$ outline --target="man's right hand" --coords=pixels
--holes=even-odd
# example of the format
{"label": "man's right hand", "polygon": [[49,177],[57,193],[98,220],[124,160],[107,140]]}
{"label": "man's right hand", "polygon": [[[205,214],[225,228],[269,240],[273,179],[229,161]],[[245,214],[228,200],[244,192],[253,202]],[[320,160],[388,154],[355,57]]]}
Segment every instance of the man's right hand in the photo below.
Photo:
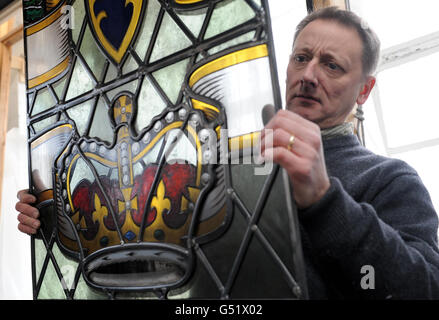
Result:
{"label": "man's right hand", "polygon": [[30,194],[28,189],[18,191],[17,196],[19,200],[16,204],[15,208],[19,213],[17,218],[19,222],[18,229],[22,232],[28,234],[36,234],[38,229],[41,224],[38,219],[40,214],[38,209],[31,205],[37,201],[36,197]]}

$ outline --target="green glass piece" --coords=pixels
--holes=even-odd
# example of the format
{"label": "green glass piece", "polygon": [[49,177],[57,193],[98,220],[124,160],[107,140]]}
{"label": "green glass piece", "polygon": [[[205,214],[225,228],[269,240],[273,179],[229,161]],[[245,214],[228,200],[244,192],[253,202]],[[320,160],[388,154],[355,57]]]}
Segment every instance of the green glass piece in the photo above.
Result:
{"label": "green glass piece", "polygon": [[36,133],[39,133],[43,131],[43,130],[56,123],[57,118],[57,114],[53,116],[49,117],[42,120],[33,124],[33,127]]}
{"label": "green glass piece", "polygon": [[109,175],[110,180],[114,180],[117,181],[119,178],[118,174],[118,170],[117,168],[113,168],[111,171],[110,177]]}
{"label": "green glass piece", "polygon": [[81,276],[75,289],[74,298],[75,299],[99,300],[108,299],[108,295],[107,295],[103,292],[95,290],[94,290],[88,286],[82,276]]}
{"label": "green glass piece", "polygon": [[206,39],[213,37],[217,35],[241,24],[255,17],[255,13],[247,3],[243,0],[227,0],[217,4],[212,15],[209,25],[206,31],[205,38]]}
{"label": "green glass piece", "polygon": [[92,171],[88,164],[81,158],[78,158],[75,164],[75,168],[69,182],[70,188],[70,190],[75,190],[75,189],[80,182],[84,179],[85,179],[89,180],[92,184],[94,181],[94,176]]}
{"label": "green glass piece", "polygon": [[137,132],[139,132],[150,124],[152,118],[161,113],[166,108],[166,104],[157,92],[154,87],[151,83],[149,79],[145,77],[142,86],[139,96],[137,105],[138,109],[135,124],[135,128]]}
{"label": "green glass piece", "polygon": [[162,24],[155,43],[150,60],[152,62],[168,56],[172,54],[188,47],[192,45],[192,43],[189,39],[170,16],[166,13],[163,18]]}
{"label": "green glass piece", "polygon": [[53,107],[54,106],[56,102],[51,94],[47,88],[45,88],[38,91],[38,92],[31,115],[33,116],[49,109]]}
{"label": "green glass piece", "polygon": [[114,65],[110,63],[110,64],[108,68],[107,73],[105,77],[105,81],[103,82],[107,83],[115,79],[116,79],[117,75],[117,69]]}
{"label": "green glass piece", "polygon": [[86,31],[85,29],[84,37],[82,41],[80,51],[86,62],[98,81],[101,79],[104,65],[106,60],[97,45],[94,39],[89,27],[87,25]]}
{"label": "green glass piece", "polygon": [[142,159],[145,164],[147,165],[153,163],[157,164],[158,162],[158,158],[162,144],[164,143],[164,138],[161,138],[152,148]]}
{"label": "green glass piece", "polygon": [[84,1],[76,0],[78,1],[74,1],[73,6],[74,24],[75,24],[73,28],[71,30],[72,34],[72,38],[75,43],[77,43],[82,24],[84,20],[85,14]]}
{"label": "green glass piece", "polygon": [[29,93],[27,96],[27,112],[29,113],[31,105],[32,105],[35,95],[34,93]]}
{"label": "green glass piece", "polygon": [[196,10],[183,12],[177,15],[193,34],[196,38],[199,34],[203,25],[206,16],[207,10],[207,8]]}
{"label": "green glass piece", "polygon": [[143,20],[143,24],[139,32],[138,39],[134,47],[137,54],[143,60],[145,57],[151,38],[155,25],[157,18],[159,12],[161,7],[157,0],[148,0],[148,5],[146,10],[146,14]]}
{"label": "green glass piece", "polygon": [[94,102],[94,100],[93,99],[85,102],[69,109],[67,112],[68,116],[75,122],[78,132],[81,136],[85,134]]}
{"label": "green glass piece", "polygon": [[119,87],[114,89],[107,92],[107,96],[110,101],[113,100],[114,96],[123,91],[128,91],[134,94],[136,91],[139,80],[134,80],[132,81],[127,83]]}
{"label": "green glass piece", "polygon": [[67,93],[66,100],[69,100],[89,91],[91,91],[94,87],[94,85],[88,74],[78,59],[76,61],[72,76]]}
{"label": "green glass piece", "polygon": [[54,90],[58,98],[58,99],[63,100],[64,89],[67,81],[67,77],[65,76],[60,80],[53,84],[52,87]]}
{"label": "green glass piece", "polygon": [[256,31],[252,31],[230,40],[208,50],[209,55],[212,55],[223,50],[230,48],[234,46],[248,42],[250,42],[254,38]]}
{"label": "green glass piece", "polygon": [[153,74],[154,77],[163,90],[166,94],[170,101],[175,104],[177,101],[187,70],[189,59],[186,59],[174,64],[167,67],[161,69]]}
{"label": "green glass piece", "polygon": [[107,144],[111,144],[114,136],[113,131],[108,113],[108,110],[104,103],[103,99],[100,99],[96,108],[93,120],[89,134],[89,136],[93,138],[97,138],[107,143]]}
{"label": "green glass piece", "polygon": [[108,173],[110,169],[107,167],[103,165],[97,161],[90,159],[90,161],[94,168],[95,168],[98,175],[99,176],[107,176]]}
{"label": "green glass piece", "polygon": [[136,162],[133,166],[133,173],[134,177],[136,177],[142,175],[144,171],[143,167],[140,162]]}
{"label": "green glass piece", "polygon": [[69,290],[73,288],[75,284],[74,281],[75,275],[78,267],[78,263],[75,261],[63,255],[59,248],[57,244],[55,243],[52,249],[52,252],[56,260],[62,274],[65,286],[69,289]]}
{"label": "green glass piece", "polygon": [[252,0],[252,2],[256,4],[259,8],[262,6],[261,1],[262,0]]}
{"label": "green glass piece", "polygon": [[43,280],[41,286],[37,299],[65,299],[66,297],[64,290],[53,265],[52,261],[49,259],[45,274],[41,274],[41,272],[45,257],[47,252],[42,241],[35,239],[35,247],[36,257],[35,261],[36,265],[37,277],[43,276]]}
{"label": "green glass piece", "polygon": [[122,73],[125,74],[126,74],[137,69],[139,67],[135,60],[132,56],[133,55],[129,55],[126,60],[122,69]]}
{"label": "green glass piece", "polygon": [[36,281],[38,281],[41,274],[42,268],[46,253],[46,249],[45,248],[42,240],[36,239],[35,240],[35,267]]}

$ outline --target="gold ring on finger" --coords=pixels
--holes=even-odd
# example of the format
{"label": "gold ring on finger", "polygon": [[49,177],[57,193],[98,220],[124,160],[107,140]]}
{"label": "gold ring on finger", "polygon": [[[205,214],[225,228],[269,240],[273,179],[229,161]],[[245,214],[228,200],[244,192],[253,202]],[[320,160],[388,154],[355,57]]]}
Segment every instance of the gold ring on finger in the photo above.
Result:
{"label": "gold ring on finger", "polygon": [[291,135],[287,146],[287,148],[290,152],[292,150],[295,140],[295,136],[293,135]]}

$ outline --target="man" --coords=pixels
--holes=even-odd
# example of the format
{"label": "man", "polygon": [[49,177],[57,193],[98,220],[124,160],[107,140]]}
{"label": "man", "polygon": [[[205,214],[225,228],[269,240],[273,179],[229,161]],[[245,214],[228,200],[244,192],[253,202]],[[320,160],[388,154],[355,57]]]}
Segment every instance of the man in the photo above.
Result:
{"label": "man", "polygon": [[[363,104],[367,99],[375,83],[375,79],[372,75],[376,67],[379,54],[379,42],[374,33],[366,27],[355,14],[333,8],[327,8],[309,15],[298,26],[287,72],[287,110],[280,111],[271,119],[261,137],[262,154],[266,160],[278,163],[288,172],[294,191],[294,198],[299,208],[299,216],[310,298],[373,298],[377,299],[394,298],[439,298],[439,252],[437,246],[437,230],[438,220],[427,191],[415,171],[401,161],[380,157],[361,147],[349,124],[344,123],[356,103]],[[21,190],[17,206],[20,231],[34,233],[39,226],[38,211],[29,205],[35,198]]]}

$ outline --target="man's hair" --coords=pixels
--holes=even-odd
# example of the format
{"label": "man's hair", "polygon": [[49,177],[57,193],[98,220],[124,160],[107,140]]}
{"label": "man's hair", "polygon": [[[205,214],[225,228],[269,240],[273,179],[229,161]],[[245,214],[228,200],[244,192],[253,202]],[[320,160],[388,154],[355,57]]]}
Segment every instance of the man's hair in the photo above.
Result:
{"label": "man's hair", "polygon": [[372,75],[375,71],[378,64],[380,52],[380,41],[376,34],[367,24],[367,23],[354,13],[350,11],[342,10],[336,7],[327,7],[313,12],[307,16],[298,24],[294,37],[294,43],[302,30],[311,22],[319,19],[322,20],[327,20],[334,21],[346,27],[354,29],[357,31],[363,44],[362,65],[363,75]]}

